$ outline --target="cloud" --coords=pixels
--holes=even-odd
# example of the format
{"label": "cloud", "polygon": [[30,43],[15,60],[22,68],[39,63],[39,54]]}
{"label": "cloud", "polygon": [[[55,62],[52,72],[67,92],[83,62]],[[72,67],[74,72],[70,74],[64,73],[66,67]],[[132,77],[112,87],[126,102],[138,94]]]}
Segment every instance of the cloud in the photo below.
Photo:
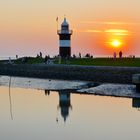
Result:
{"label": "cloud", "polygon": [[98,30],[88,29],[89,30],[85,30],[84,32],[93,33],[99,33],[104,32],[102,30]]}
{"label": "cloud", "polygon": [[104,32],[111,33],[128,33],[129,31],[128,30],[120,29],[107,29],[109,30],[105,30]]}
{"label": "cloud", "polygon": [[127,30],[123,29],[108,29],[103,32],[108,33],[110,33],[116,36],[126,36],[131,34],[131,32]]}
{"label": "cloud", "polygon": [[129,31],[124,29],[112,29],[100,30],[92,29],[88,29],[81,32],[92,33],[107,33],[111,34],[115,36],[127,36],[131,34],[132,32]]}
{"label": "cloud", "polygon": [[81,23],[90,24],[94,24],[107,25],[133,25],[140,24],[140,23],[124,22],[120,22],[112,21],[81,21]]}

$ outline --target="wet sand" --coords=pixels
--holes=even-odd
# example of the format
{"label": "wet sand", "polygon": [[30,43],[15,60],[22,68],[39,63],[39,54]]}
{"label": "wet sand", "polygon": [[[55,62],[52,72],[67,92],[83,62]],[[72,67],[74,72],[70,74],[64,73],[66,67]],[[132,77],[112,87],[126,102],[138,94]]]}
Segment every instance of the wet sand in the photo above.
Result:
{"label": "wet sand", "polygon": [[32,89],[45,90],[56,91],[65,90],[69,90],[69,93],[84,94],[96,95],[105,96],[111,96],[129,98],[140,98],[140,93],[138,93],[137,94],[135,85],[123,84],[117,84],[105,83],[98,85],[88,82],[84,81],[75,81],[59,80],[45,79],[31,78],[13,77],[5,76],[1,76],[0,79],[0,86],[5,86],[17,88],[23,88]]}

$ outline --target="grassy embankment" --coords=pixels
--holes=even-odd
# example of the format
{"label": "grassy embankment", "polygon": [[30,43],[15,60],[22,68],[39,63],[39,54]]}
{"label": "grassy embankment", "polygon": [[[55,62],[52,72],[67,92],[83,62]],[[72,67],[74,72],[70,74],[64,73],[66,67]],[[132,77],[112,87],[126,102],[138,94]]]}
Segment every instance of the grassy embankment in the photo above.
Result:
{"label": "grassy embankment", "polygon": [[22,58],[20,58],[14,61],[14,63],[19,64],[35,64],[44,63],[44,58],[37,57],[39,58],[33,57],[27,57],[26,60],[22,61]]}
{"label": "grassy embankment", "polygon": [[[140,58],[128,58],[118,59],[114,60],[113,58],[83,58],[79,59],[81,58],[75,58],[77,59],[63,60],[62,59],[61,64],[76,65],[81,65],[96,66],[121,66],[136,67],[140,67]],[[44,63],[44,59],[42,58],[38,58],[28,57],[26,62],[22,62],[22,60],[20,59],[15,60],[14,63],[17,64],[33,64]],[[58,59],[55,59],[54,62],[56,64],[58,64]]]}
{"label": "grassy embankment", "polygon": [[61,62],[65,64],[66,63],[76,65],[82,65],[97,66],[121,66],[136,67],[140,67],[140,58],[128,58],[118,59],[114,60],[113,58],[93,58],[95,59],[89,58],[84,58],[80,59],[70,59],[72,60],[65,62],[67,61],[63,61]]}

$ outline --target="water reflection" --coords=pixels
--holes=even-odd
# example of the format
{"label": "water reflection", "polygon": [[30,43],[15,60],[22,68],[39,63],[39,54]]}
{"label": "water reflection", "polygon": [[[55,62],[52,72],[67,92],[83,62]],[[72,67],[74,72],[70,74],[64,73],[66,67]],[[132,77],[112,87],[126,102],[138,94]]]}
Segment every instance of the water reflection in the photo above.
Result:
{"label": "water reflection", "polygon": [[70,99],[71,95],[69,91],[67,91],[63,90],[65,91],[61,91],[57,92],[59,93],[59,102],[58,109],[60,109],[61,115],[63,118],[65,123],[66,121],[66,120],[69,115],[69,110],[71,109],[72,111],[71,98]]}
{"label": "water reflection", "polygon": [[[40,89],[27,89],[24,85],[24,88],[16,88],[11,85],[9,80],[9,86],[5,87],[1,86],[0,89],[0,111],[1,117],[0,121],[1,125],[0,139],[5,140],[16,140],[21,139],[32,140],[30,139],[37,140],[39,139],[44,140],[48,139],[57,140],[64,140],[68,138],[70,139],[93,140],[91,139],[108,140],[116,139],[125,140],[123,139],[132,140],[135,136],[135,140],[139,140],[139,136],[140,122],[140,113],[134,108],[140,108],[140,99],[136,98],[131,99],[123,98],[106,97],[84,94],[78,93],[68,90],[56,90],[56,91]],[[14,118],[13,122],[9,120],[9,114],[12,120],[12,116]],[[10,106],[11,116],[9,110],[9,102]],[[72,107],[74,108],[72,111]]]}
{"label": "water reflection", "polygon": [[[59,105],[57,107],[58,112],[60,110],[61,115],[65,123],[66,121],[69,116],[69,111],[72,110],[71,99],[71,95],[70,91],[66,90],[60,90],[62,91],[58,91],[59,97]],[[51,91],[49,90],[45,90],[45,95],[48,96],[50,95]],[[57,123],[58,121],[58,116],[56,119]]]}
{"label": "water reflection", "polygon": [[9,100],[10,108],[10,112],[11,120],[13,120],[13,115],[12,108],[12,104],[11,91],[11,78],[10,76],[9,85]]}
{"label": "water reflection", "polygon": [[[71,109],[72,111],[71,98],[71,94],[80,94],[82,93],[74,92],[76,93],[72,93],[68,90],[64,90],[60,91],[57,91],[57,92],[59,95],[59,105],[57,106],[57,110],[61,112],[60,113],[65,123],[66,121],[69,116],[69,113]],[[137,108],[139,112],[140,110],[140,98],[132,98],[132,108]],[[46,96],[50,96],[50,95],[52,91],[48,90],[45,90],[45,94]],[[95,96],[96,95],[89,94],[81,94],[83,95],[91,96]],[[59,121],[57,116],[56,120],[57,122]]]}
{"label": "water reflection", "polygon": [[[59,100],[59,104],[55,107],[58,109],[56,110],[60,112],[62,119],[63,117],[64,122],[66,122],[68,117],[69,117],[70,113],[70,110],[72,110],[71,98],[71,94],[80,94],[82,93],[74,92],[76,93],[72,93],[68,90],[59,90],[61,91],[56,91],[54,92],[58,93]],[[12,121],[13,119],[13,113],[12,109],[13,111],[12,103],[11,88],[12,87],[11,84],[11,76],[9,79],[9,96],[10,112],[10,117]],[[137,108],[138,110],[139,112],[140,110],[140,99],[138,98],[132,98],[132,108]],[[50,96],[53,91],[46,89],[45,91],[44,89],[45,96]],[[87,93],[83,93],[81,94],[87,96],[92,96],[92,94],[88,95]],[[57,123],[59,120],[57,115],[56,120]]]}
{"label": "water reflection", "polygon": [[48,96],[50,95],[50,90],[45,90],[45,95]]}

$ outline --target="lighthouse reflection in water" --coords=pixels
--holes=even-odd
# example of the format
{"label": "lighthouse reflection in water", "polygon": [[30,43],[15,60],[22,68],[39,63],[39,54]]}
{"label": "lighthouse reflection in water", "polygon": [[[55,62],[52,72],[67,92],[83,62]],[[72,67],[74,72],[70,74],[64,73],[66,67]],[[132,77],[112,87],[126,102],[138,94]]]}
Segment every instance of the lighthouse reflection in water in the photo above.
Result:
{"label": "lighthouse reflection in water", "polygon": [[[58,91],[59,99],[59,105],[57,107],[57,111],[60,111],[60,113],[64,121],[65,123],[70,114],[71,109],[72,111],[71,98],[71,94],[73,94],[69,92],[71,91],[65,90],[61,90],[63,91]],[[138,110],[139,112],[140,110],[140,99],[138,98],[132,98],[132,108],[134,108]],[[50,95],[51,91],[47,90],[45,90],[45,95],[48,96]],[[56,120],[57,122],[59,121],[57,116]]]}
{"label": "lighthouse reflection in water", "polygon": [[[70,92],[66,90],[61,90],[63,91],[58,91],[59,97],[59,105],[57,107],[58,112],[60,109],[61,115],[63,118],[64,122],[66,122],[66,120],[69,115],[69,111],[72,110],[71,99],[71,93]],[[45,90],[45,95],[49,95],[48,96],[50,95],[50,91],[49,90]],[[56,118],[57,123],[58,122],[58,118]]]}

